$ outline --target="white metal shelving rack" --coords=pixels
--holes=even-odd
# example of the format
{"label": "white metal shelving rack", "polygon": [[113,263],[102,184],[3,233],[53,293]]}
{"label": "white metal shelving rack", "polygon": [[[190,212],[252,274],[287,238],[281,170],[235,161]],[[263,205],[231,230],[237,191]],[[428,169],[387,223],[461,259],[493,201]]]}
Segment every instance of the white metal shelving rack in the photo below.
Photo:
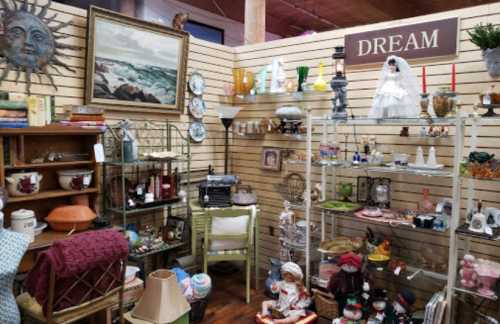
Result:
{"label": "white metal shelving rack", "polygon": [[[430,121],[417,118],[412,118],[377,120],[362,117],[353,119],[341,120],[329,119],[325,117],[313,117],[309,109],[307,115],[307,128],[306,145],[307,151],[305,165],[306,188],[305,201],[305,213],[307,222],[310,222],[312,209],[310,193],[313,166],[318,165],[321,169],[321,197],[325,200],[328,183],[328,169],[332,169],[331,185],[332,189],[332,198],[335,199],[336,189],[336,173],[339,166],[311,163],[313,135],[313,125],[323,126],[322,141],[326,142],[329,135],[337,137],[337,125],[365,125],[382,126],[386,125],[401,126],[414,126],[447,125],[455,127],[453,169],[445,171],[437,172],[394,169],[383,167],[371,167],[363,168],[368,172],[383,172],[423,176],[452,178],[452,193],[453,207],[452,216],[450,220],[448,274],[442,274],[411,267],[407,270],[439,280],[446,281],[447,303],[447,310],[446,323],[453,323],[453,299],[455,291],[463,293],[463,289],[455,287],[457,277],[458,253],[458,246],[456,230],[460,224],[460,208],[462,185],[462,178],[460,172],[460,163],[463,159],[465,130],[466,123],[471,125],[471,143],[470,151],[474,151],[477,145],[478,129],[480,122],[487,121],[499,125],[500,119],[494,118],[482,119],[476,116],[466,116],[458,114],[453,118],[435,118]],[[326,240],[326,217],[330,214],[332,228],[331,233],[335,237],[336,221],[335,214],[321,209],[321,239]],[[467,209],[471,208],[473,203],[474,184],[476,180],[468,179],[468,197]],[[306,276],[310,276],[309,255],[310,251],[306,248]],[[470,239],[466,239],[467,251]],[[308,236],[307,247],[309,248],[310,241]],[[314,283],[318,282],[317,278],[313,278]],[[332,126],[333,132],[328,131]]]}

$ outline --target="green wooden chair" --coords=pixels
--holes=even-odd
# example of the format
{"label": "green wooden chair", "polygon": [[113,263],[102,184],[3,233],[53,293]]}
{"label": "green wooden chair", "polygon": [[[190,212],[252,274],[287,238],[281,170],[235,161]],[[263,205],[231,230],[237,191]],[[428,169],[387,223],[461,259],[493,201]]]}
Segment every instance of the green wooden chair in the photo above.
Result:
{"label": "green wooden chair", "polygon": [[[231,210],[214,210],[208,211],[208,219],[205,225],[204,245],[203,249],[204,253],[204,258],[203,271],[207,274],[208,264],[210,262],[229,261],[245,261],[246,277],[246,303],[250,303],[251,264],[253,249],[253,227],[252,211],[248,209],[233,209]],[[215,217],[222,218],[234,218],[248,215],[248,221],[246,227],[246,232],[243,234],[212,234],[212,222]],[[214,240],[243,242],[243,243],[241,248],[225,250],[211,250],[211,245]]]}

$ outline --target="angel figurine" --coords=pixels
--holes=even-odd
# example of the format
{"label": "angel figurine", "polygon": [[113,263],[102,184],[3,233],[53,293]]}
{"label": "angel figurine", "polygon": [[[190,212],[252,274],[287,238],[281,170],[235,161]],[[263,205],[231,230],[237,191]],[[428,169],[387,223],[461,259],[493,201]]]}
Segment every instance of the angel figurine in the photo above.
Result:
{"label": "angel figurine", "polygon": [[418,117],[420,112],[419,103],[419,91],[417,79],[407,62],[402,58],[391,55],[386,60],[384,64],[375,95],[372,106],[369,113],[369,117],[378,119],[387,118],[414,118]]}

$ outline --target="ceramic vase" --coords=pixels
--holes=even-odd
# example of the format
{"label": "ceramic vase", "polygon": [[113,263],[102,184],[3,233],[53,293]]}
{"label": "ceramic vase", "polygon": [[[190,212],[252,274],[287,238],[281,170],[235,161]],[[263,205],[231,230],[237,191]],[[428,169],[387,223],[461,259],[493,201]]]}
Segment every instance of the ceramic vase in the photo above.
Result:
{"label": "ceramic vase", "polygon": [[320,63],[319,65],[319,69],[318,76],[316,80],[313,85],[314,90],[317,91],[326,91],[327,85],[323,77],[324,70],[323,63]]}
{"label": "ceramic vase", "polygon": [[260,94],[264,94],[266,91],[266,82],[268,69],[265,67],[258,72],[256,80],[256,85],[257,93]]}
{"label": "ceramic vase", "polygon": [[272,75],[270,93],[282,93],[286,92],[285,82],[286,80],[286,76],[284,66],[284,62],[282,58],[273,58],[271,69],[271,70]]}
{"label": "ceramic vase", "polygon": [[272,284],[276,282],[281,280],[281,267],[284,263],[278,259],[274,258],[270,258],[270,262],[271,268],[268,273],[268,276],[265,281],[265,289],[266,295],[270,297],[270,298],[277,299],[278,295],[271,292],[271,288]]}
{"label": "ceramic vase", "polygon": [[307,82],[307,79],[309,71],[309,67],[305,66],[299,66],[298,68],[297,66],[298,81],[297,90],[298,92],[302,92],[303,90],[303,86],[302,88],[303,83]]}
{"label": "ceramic vase", "polygon": [[424,188],[423,191],[423,197],[422,206],[422,210],[427,212],[431,212],[434,210],[434,206],[432,202],[431,202],[429,198],[429,194],[430,192],[428,188]]}

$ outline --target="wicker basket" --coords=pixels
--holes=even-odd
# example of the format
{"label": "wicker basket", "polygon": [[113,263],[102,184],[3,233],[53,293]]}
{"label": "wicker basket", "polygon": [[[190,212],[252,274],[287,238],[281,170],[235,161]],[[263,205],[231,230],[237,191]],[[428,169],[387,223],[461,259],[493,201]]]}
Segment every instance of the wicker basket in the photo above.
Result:
{"label": "wicker basket", "polygon": [[332,320],[338,317],[338,304],[334,299],[333,295],[321,291],[313,288],[314,298],[317,314],[321,317]]}

